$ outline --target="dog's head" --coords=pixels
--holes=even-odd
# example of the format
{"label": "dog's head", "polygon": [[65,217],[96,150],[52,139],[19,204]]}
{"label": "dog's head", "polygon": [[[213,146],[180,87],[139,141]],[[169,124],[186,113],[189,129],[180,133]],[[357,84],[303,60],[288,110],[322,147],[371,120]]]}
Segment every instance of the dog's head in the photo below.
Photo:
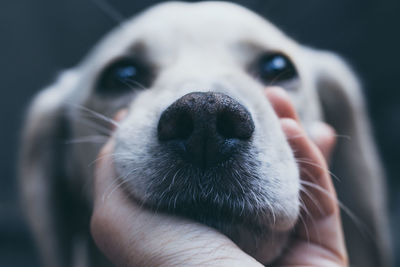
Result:
{"label": "dog's head", "polygon": [[[171,3],[159,5],[124,23],[108,35],[79,66],[63,75],[58,83],[44,92],[38,104],[63,113],[67,109],[72,124],[72,139],[94,135],[93,130],[82,121],[82,107],[105,116],[112,116],[118,109],[127,108],[129,113],[117,126],[114,159],[119,178],[133,198],[154,209],[186,216],[217,228],[229,236],[248,252],[264,262],[270,261],[276,257],[287,242],[287,235],[296,223],[300,209],[299,194],[300,190],[299,171],[294,156],[280,127],[277,116],[263,93],[265,86],[280,86],[286,89],[292,98],[306,129],[315,121],[321,119],[320,97],[323,90],[335,91],[345,83],[352,88],[358,85],[344,64],[333,55],[312,50],[297,44],[264,19],[241,7],[224,2],[207,2],[195,4]],[[91,177],[87,167],[98,151],[89,144],[76,144],[69,150],[67,160],[75,173],[72,177]],[[333,98],[325,97],[329,107]],[[258,254],[260,250],[268,253]]]}

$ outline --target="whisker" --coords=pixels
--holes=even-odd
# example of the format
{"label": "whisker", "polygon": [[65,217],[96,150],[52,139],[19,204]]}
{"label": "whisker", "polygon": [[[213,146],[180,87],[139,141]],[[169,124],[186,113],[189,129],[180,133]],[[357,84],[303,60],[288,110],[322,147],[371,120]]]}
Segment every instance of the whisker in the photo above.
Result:
{"label": "whisker", "polygon": [[[129,176],[137,170],[138,169],[134,169],[130,171],[127,174],[116,177],[112,183],[108,186],[104,192],[102,200],[104,201],[110,198],[112,194],[113,193],[119,188],[123,185],[131,181],[131,180],[126,178]],[[115,183],[117,185],[111,190],[107,196],[105,196],[106,191],[111,188]],[[120,181],[119,183],[117,182],[119,181]]]}
{"label": "whisker", "polygon": [[112,136],[110,135],[114,132],[111,129],[106,127],[106,126],[99,124],[94,121],[87,119],[89,118],[80,117],[77,117],[73,118],[74,121],[95,131],[106,136]]}
{"label": "whisker", "polygon": [[130,156],[130,153],[124,152],[120,152],[122,153],[108,153],[98,157],[94,160],[87,165],[90,166],[107,157],[120,156]]}
{"label": "whisker", "polygon": [[324,212],[323,210],[316,199],[312,194],[312,193],[307,190],[307,189],[302,186],[300,187],[300,191],[304,193],[311,201],[317,208],[322,216],[323,214],[324,216]]}
{"label": "whisker", "polygon": [[[334,137],[339,138],[345,139],[349,141],[351,141],[351,136],[347,135],[334,134]],[[286,140],[292,140],[296,139],[307,136],[303,134],[298,134],[300,135],[296,135],[291,137],[286,137]]]}
{"label": "whisker", "polygon": [[111,197],[114,192],[123,185],[131,181],[129,179],[125,179],[119,180],[123,177],[119,177],[114,180],[119,181],[121,181],[109,192],[110,193],[106,196],[103,195],[103,202]]}
{"label": "whisker", "polygon": [[125,19],[121,12],[120,12],[106,0],[89,0],[107,16],[116,22],[116,23],[121,24]]}
{"label": "whisker", "polygon": [[[308,160],[304,158],[296,158],[296,162],[301,164],[307,164],[321,169],[325,170],[326,168],[312,161]],[[327,170],[328,173],[335,179],[340,182],[341,182],[341,179],[330,171],[331,170]]]}
{"label": "whisker", "polygon": [[272,86],[277,82],[275,81],[279,81],[280,78],[284,75],[285,75],[291,71],[289,70],[285,70],[287,71],[284,71],[276,76],[275,78],[271,80],[267,86]]}
{"label": "whisker", "polygon": [[[171,168],[163,175],[162,181],[161,179],[161,183],[164,183],[170,174],[170,173],[175,169]],[[165,190],[161,193],[161,194],[159,198],[162,199],[163,199],[164,195],[168,192],[168,189],[167,189]],[[150,189],[149,186],[146,190],[146,193],[147,195]]]}
{"label": "whisker", "polygon": [[300,135],[296,135],[291,137],[286,137],[286,140],[292,140],[296,139],[307,136],[303,134],[298,134]]}
{"label": "whisker", "polygon": [[267,200],[266,203],[268,206],[271,212],[273,219],[273,225],[277,224],[276,223],[276,215],[272,204]]}
{"label": "whisker", "polygon": [[[303,225],[305,232],[307,240],[308,245],[310,242],[310,235],[307,224],[306,224],[303,214],[300,213],[299,216],[299,218],[301,222]],[[302,208],[306,209],[305,205],[303,204],[305,203],[302,203]],[[307,209],[306,213],[309,214]],[[304,208],[303,206],[304,205]]]}
{"label": "whisker", "polygon": [[67,144],[88,143],[101,144],[106,142],[109,138],[110,137],[98,135],[91,135],[93,136],[88,136],[72,139],[65,142]]}
{"label": "whisker", "polygon": [[176,177],[181,170],[182,169],[178,169],[175,173],[170,184],[168,188],[168,191],[172,191],[171,190],[174,185]]}
{"label": "whisker", "polygon": [[335,134],[334,136],[337,138],[340,138],[345,139],[349,141],[353,140],[352,139],[350,135]]}
{"label": "whisker", "polygon": [[306,186],[308,186],[320,191],[320,192],[324,194],[332,200],[336,202],[338,205],[349,218],[350,218],[360,231],[362,233],[367,233],[370,237],[371,235],[366,225],[363,223],[361,221],[347,206],[343,204],[340,200],[325,189],[317,184],[302,180],[301,179],[300,183]]}
{"label": "whisker", "polygon": [[82,111],[84,111],[92,115],[96,118],[98,118],[104,121],[109,123],[114,126],[118,128],[120,126],[118,122],[100,113],[90,109],[81,105],[76,104],[72,103],[67,103],[71,106],[73,106],[77,108]]}
{"label": "whisker", "polygon": [[[131,86],[131,84],[135,85],[144,90],[148,89],[141,83],[137,81],[132,79],[128,79],[128,81],[127,85]],[[132,89],[134,89],[133,87]]]}

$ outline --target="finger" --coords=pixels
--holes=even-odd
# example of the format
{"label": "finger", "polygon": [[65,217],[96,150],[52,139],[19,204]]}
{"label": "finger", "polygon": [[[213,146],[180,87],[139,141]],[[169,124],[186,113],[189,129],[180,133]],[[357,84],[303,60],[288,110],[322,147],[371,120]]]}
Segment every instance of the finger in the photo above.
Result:
{"label": "finger", "polygon": [[[337,211],[337,206],[335,201],[336,197],[333,185],[329,174],[327,165],[322,154],[316,145],[309,139],[304,131],[297,122],[291,119],[281,119],[281,126],[286,135],[294,153],[300,169],[302,186],[307,188],[308,191],[311,192],[314,197],[319,200],[319,205],[318,209],[323,211],[323,214],[330,214]],[[315,208],[311,209],[313,217],[321,216],[321,212],[319,211],[314,212]]]}
{"label": "finger", "polygon": [[333,149],[336,143],[335,131],[332,127],[325,123],[320,122],[316,122],[311,128],[310,132],[310,136],[313,141],[320,150],[322,153],[326,161],[329,162]]}
{"label": "finger", "polygon": [[282,88],[278,87],[268,87],[265,91],[265,93],[267,97],[278,116],[278,117],[283,118],[290,118],[299,121],[299,119],[289,96]]}
{"label": "finger", "polygon": [[302,214],[303,220],[299,225],[297,232],[299,240],[303,240],[305,244],[315,244],[329,250],[340,259],[346,259],[346,254],[337,198],[324,156],[315,144],[311,140],[307,138],[304,131],[297,122],[291,119],[281,119],[281,125],[295,154],[300,170],[302,191],[301,198],[304,204],[303,210],[307,211]]}
{"label": "finger", "polygon": [[[299,123],[299,118],[296,112],[289,96],[283,88],[277,87],[269,87],[265,89],[265,93],[275,111],[280,118],[290,118],[295,120]],[[314,127],[311,128],[310,133],[312,139],[319,149],[320,149],[326,160],[329,160],[330,155],[334,146],[336,142],[335,135],[333,128],[326,124],[320,123],[315,123]]]}

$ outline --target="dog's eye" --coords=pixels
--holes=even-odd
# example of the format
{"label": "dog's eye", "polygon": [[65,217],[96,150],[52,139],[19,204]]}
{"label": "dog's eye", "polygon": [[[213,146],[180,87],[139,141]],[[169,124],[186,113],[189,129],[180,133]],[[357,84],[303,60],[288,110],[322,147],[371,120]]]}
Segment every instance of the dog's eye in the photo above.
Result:
{"label": "dog's eye", "polygon": [[283,82],[293,79],[297,77],[297,72],[295,67],[288,57],[282,54],[268,54],[260,57],[256,65],[256,74],[262,82],[268,85],[272,85],[276,83]]}
{"label": "dog's eye", "polygon": [[148,66],[144,63],[138,60],[129,58],[125,58],[116,61],[107,67],[102,73],[98,82],[97,87],[97,92],[104,94],[118,94],[127,92],[131,92],[135,89],[141,89],[149,87],[151,82],[151,72]]}

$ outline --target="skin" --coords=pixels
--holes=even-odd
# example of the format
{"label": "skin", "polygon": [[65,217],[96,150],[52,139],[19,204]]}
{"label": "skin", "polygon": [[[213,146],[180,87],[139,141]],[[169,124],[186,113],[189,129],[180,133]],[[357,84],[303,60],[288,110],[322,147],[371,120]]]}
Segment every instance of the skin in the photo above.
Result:
{"label": "skin", "polygon": [[[113,150],[114,143],[113,138],[104,146],[100,154],[100,159],[97,164],[94,187],[94,209],[91,221],[92,236],[100,250],[117,266],[263,266],[241,250],[229,239],[217,231],[206,226],[185,219],[152,212],[142,208],[128,197],[120,187],[111,193],[109,189],[116,177],[110,155]],[[294,239],[287,251],[274,266],[324,266],[329,267],[348,266],[348,261],[336,195],[326,162],[335,143],[334,132],[331,127],[323,123],[318,123],[311,134],[312,140],[307,137],[299,122],[298,117],[287,94],[281,88],[267,88],[265,94],[271,103],[280,120],[282,129],[286,135],[291,147],[295,153],[296,158],[311,160],[314,164],[299,163],[302,181],[315,183],[326,192],[307,186],[308,195],[303,193],[302,199],[306,207],[296,228]],[[122,119],[124,112],[117,114],[117,119]],[[318,199],[318,206],[314,203]]]}

